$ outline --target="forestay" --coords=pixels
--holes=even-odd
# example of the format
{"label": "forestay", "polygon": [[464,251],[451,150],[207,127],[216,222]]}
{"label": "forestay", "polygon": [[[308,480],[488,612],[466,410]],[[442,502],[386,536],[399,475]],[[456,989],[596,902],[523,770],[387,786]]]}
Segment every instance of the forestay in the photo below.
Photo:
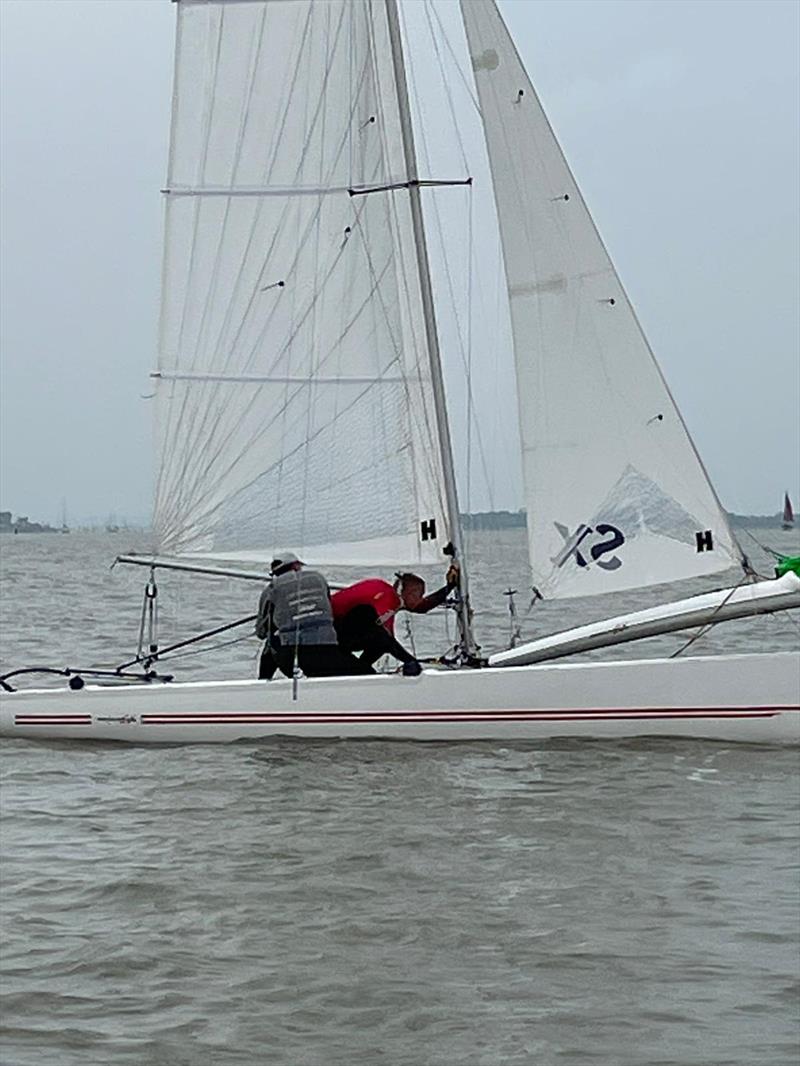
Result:
{"label": "forestay", "polygon": [[180,0],[166,219],[162,314],[156,400],[159,460],[154,522],[160,552],[267,561],[275,548],[290,547],[311,562],[406,565],[438,560],[448,539],[439,432],[433,400],[408,197],[406,174],[384,3],[296,0]]}
{"label": "forestay", "polygon": [[740,554],[721,508],[541,106],[493,0],[461,0],[492,171],[511,310],[519,400],[530,555],[535,584],[545,596],[589,595],[719,572],[740,561]]}

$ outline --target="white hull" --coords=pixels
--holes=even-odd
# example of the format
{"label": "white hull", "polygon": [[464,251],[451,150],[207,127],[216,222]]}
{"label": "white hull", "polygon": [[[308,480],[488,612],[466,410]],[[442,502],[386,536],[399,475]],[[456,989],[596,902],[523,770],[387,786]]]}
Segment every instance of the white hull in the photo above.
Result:
{"label": "white hull", "polygon": [[383,738],[401,740],[536,740],[557,737],[608,739],[644,736],[675,736],[730,741],[800,743],[800,652],[696,658],[548,665],[460,671],[428,670],[416,679],[391,676],[299,680],[294,701],[291,681],[229,681],[108,687],[88,686],[81,690],[27,690],[0,696],[0,736],[11,737],[163,743],[223,742],[281,736],[304,738]]}

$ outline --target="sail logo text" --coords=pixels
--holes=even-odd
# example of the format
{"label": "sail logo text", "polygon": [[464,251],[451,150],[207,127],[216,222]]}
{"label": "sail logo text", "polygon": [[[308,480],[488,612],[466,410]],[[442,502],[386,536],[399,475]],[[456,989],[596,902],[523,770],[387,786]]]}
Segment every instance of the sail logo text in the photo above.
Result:
{"label": "sail logo text", "polygon": [[574,532],[570,533],[569,528],[561,523],[555,521],[555,525],[565,542],[560,552],[550,559],[560,568],[565,565],[569,559],[573,558],[579,567],[587,568],[590,564],[588,557],[601,568],[609,571],[618,569],[623,563],[617,554],[608,555],[625,544],[625,536],[616,526],[602,522],[593,527],[581,523]]}

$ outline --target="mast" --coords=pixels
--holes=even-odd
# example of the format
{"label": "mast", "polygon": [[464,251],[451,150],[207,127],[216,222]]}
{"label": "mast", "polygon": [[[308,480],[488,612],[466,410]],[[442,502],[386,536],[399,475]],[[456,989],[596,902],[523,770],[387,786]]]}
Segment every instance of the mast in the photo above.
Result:
{"label": "mast", "polygon": [[[433,294],[431,282],[412,120],[403,50],[402,34],[397,0],[385,0],[403,144],[406,174],[407,178],[425,329],[445,486],[448,531],[454,547],[459,551],[463,544],[458,498]],[[475,647],[469,615],[468,581],[464,560],[460,557],[460,574],[457,610],[461,650],[466,655],[473,654]]]}

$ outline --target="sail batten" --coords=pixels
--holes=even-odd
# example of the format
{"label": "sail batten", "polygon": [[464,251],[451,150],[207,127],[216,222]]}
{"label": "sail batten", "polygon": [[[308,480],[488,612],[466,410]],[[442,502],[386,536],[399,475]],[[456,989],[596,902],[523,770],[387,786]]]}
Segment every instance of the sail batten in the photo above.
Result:
{"label": "sail batten", "polygon": [[462,0],[461,4],[491,168],[509,298],[516,369],[530,559],[536,586],[545,597],[593,595],[723,571],[743,561],[726,518],[542,107],[493,0]]}

